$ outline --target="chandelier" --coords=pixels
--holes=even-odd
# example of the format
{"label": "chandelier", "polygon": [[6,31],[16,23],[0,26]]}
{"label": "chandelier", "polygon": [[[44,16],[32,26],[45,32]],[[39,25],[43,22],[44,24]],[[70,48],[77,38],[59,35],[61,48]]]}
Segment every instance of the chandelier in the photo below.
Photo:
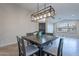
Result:
{"label": "chandelier", "polygon": [[56,15],[55,14],[55,11],[53,7],[51,5],[47,7],[45,7],[45,8],[38,11],[32,14],[31,15],[31,16],[32,19],[30,20],[34,21],[38,21],[45,18],[52,16]]}

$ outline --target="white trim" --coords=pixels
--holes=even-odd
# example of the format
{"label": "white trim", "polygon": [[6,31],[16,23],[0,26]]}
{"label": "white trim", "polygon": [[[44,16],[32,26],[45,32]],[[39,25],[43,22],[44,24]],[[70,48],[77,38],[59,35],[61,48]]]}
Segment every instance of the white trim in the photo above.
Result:
{"label": "white trim", "polygon": [[0,45],[0,47],[2,47],[7,46],[12,44],[16,44],[18,42],[10,42],[12,43],[7,43]]}

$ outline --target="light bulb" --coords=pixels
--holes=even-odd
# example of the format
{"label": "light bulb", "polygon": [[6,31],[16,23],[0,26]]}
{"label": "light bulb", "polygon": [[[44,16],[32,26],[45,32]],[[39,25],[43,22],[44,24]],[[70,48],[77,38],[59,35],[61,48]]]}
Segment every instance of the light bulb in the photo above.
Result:
{"label": "light bulb", "polygon": [[40,18],[44,17],[42,16],[41,14]]}
{"label": "light bulb", "polygon": [[51,16],[50,12],[49,14],[48,12],[48,16]]}
{"label": "light bulb", "polygon": [[33,19],[36,20],[36,18]]}
{"label": "light bulb", "polygon": [[39,19],[39,17],[36,18]]}
{"label": "light bulb", "polygon": [[46,17],[46,14],[44,14],[44,17]]}

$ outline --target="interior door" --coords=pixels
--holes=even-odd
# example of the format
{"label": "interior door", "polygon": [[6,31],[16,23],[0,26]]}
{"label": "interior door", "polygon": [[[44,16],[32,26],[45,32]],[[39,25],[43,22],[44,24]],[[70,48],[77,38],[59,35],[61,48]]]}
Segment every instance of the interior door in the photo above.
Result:
{"label": "interior door", "polygon": [[39,31],[43,31],[45,34],[45,23],[39,23]]}

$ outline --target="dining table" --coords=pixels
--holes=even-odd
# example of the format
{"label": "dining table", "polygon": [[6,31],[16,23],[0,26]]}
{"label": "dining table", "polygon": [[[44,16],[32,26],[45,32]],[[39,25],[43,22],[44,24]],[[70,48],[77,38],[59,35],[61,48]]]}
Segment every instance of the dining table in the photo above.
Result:
{"label": "dining table", "polygon": [[28,41],[36,45],[39,49],[39,55],[42,56],[43,56],[43,52],[42,54],[43,51],[42,50],[44,45],[48,44],[53,41],[57,39],[59,37],[48,35],[43,35],[41,36],[34,35],[30,36],[24,36],[22,37],[23,39]]}

